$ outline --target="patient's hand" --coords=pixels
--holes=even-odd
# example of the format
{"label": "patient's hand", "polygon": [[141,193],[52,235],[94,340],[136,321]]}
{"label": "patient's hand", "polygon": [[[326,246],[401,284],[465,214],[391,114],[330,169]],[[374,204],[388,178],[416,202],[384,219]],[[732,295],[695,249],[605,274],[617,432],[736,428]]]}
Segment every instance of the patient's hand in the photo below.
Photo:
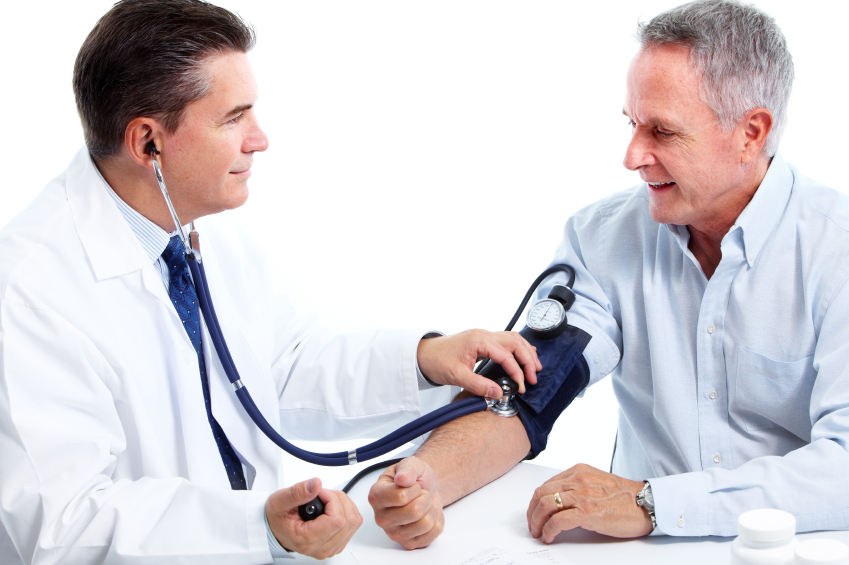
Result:
{"label": "patient's hand", "polygon": [[368,499],[374,510],[376,523],[386,532],[389,537],[407,549],[414,549],[426,547],[440,535],[444,528],[443,504],[439,491],[439,486],[432,468],[425,462],[415,457],[410,457],[388,468],[371,488]]}
{"label": "patient's hand", "polygon": [[[541,538],[544,543],[552,543],[559,532],[579,527],[613,537],[630,538],[644,536],[652,533],[652,522],[646,510],[636,504],[636,496],[642,489],[644,483],[626,479],[586,465],[577,465],[548,480],[535,491],[527,511],[528,528],[534,538]],[[563,509],[557,508],[554,494],[559,492]]]}

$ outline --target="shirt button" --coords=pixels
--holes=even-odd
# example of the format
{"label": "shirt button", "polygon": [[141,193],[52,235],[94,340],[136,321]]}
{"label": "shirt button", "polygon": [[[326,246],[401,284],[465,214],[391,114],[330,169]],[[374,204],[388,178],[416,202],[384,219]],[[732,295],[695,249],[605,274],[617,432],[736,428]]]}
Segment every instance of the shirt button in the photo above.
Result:
{"label": "shirt button", "polygon": [[720,455],[718,454],[716,454],[713,458],[714,463],[718,464],[720,463],[722,459]]}
{"label": "shirt button", "polygon": [[707,328],[707,330],[709,334],[713,334],[716,330],[716,327],[713,325],[715,324],[710,324]]}
{"label": "shirt button", "polygon": [[717,392],[714,390],[713,390],[709,393],[709,398],[713,400],[714,398],[715,400],[717,396]]}
{"label": "shirt button", "polygon": [[685,525],[685,521],[683,517],[679,517],[677,521],[677,525],[679,528],[683,528]]}

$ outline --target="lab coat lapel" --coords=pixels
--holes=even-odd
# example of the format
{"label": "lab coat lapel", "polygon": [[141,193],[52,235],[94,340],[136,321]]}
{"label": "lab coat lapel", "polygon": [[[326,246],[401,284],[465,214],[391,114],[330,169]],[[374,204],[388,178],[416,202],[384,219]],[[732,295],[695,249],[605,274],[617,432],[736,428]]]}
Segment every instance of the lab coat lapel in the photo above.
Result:
{"label": "lab coat lapel", "polygon": [[76,230],[80,238],[97,280],[101,280],[122,275],[139,270],[149,261],[136,237],[111,198],[88,153],[87,149],[83,148],[76,155],[66,173],[66,191]]}
{"label": "lab coat lapel", "polygon": [[[143,249],[137,238],[110,196],[87,151],[84,147],[72,161],[67,173],[66,190],[76,229],[93,269],[95,276],[98,280],[121,276],[141,270],[144,288],[159,299],[170,310],[174,309],[158,272]],[[180,326],[178,317],[175,311],[173,316]],[[184,336],[188,344],[188,337]]]}
{"label": "lab coat lapel", "polygon": [[[177,393],[181,429],[169,432],[181,434],[186,455],[187,478],[199,484],[220,488],[230,487],[206,414],[196,354],[165,289],[159,274],[115,204],[94,167],[86,149],[81,149],[68,168],[66,179],[66,190],[75,226],[97,281],[121,276],[129,292],[127,300],[133,301],[132,295],[142,291],[154,295],[164,309],[148,315],[162,317],[159,331],[166,335],[150,343],[162,343],[160,351],[152,350],[150,356],[165,356],[169,370],[169,384]],[[138,276],[135,271],[141,271],[141,286]]]}

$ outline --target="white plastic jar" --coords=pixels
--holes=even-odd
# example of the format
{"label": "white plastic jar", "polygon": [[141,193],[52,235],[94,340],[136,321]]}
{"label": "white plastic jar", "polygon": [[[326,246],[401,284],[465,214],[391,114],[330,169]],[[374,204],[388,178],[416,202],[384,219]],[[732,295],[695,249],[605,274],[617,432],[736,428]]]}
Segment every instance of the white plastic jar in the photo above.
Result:
{"label": "white plastic jar", "polygon": [[799,542],[795,550],[795,565],[849,565],[849,546],[840,541],[826,538],[817,538]]}
{"label": "white plastic jar", "polygon": [[795,537],[796,527],[796,521],[794,516],[788,512],[772,509],[759,509],[746,512],[740,515],[738,519],[738,536],[734,541],[731,548],[731,565],[794,565],[797,542]]}

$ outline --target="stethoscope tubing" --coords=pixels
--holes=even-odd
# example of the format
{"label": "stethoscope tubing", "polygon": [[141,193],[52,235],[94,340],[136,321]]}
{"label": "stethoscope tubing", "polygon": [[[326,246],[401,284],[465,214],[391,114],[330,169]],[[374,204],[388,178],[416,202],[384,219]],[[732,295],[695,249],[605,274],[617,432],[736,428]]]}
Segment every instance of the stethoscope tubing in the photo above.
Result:
{"label": "stethoscope tubing", "polygon": [[[361,452],[357,449],[357,461],[366,461],[382,455],[419,437],[441,426],[465,415],[486,410],[488,406],[485,400],[480,397],[471,397],[467,400],[473,401],[463,406],[456,406],[460,403],[455,403],[452,410],[447,412],[441,416],[419,426],[405,435],[399,437],[393,441],[384,443],[381,445],[370,450]],[[419,420],[415,420],[410,424],[415,424]]]}
{"label": "stethoscope tubing", "polygon": [[[448,405],[425,415],[405,425],[379,440],[363,446],[351,452],[319,453],[307,451],[297,447],[286,440],[269,424],[254,402],[248,390],[243,384],[235,390],[236,394],[246,412],[255,424],[277,445],[292,455],[308,462],[324,466],[342,466],[369,460],[382,455],[440,426],[462,416],[487,409],[487,402],[482,397],[471,397]],[[187,255],[187,262],[191,271],[198,297],[198,301],[217,354],[227,376],[232,384],[240,383],[241,380],[223,336],[209,292],[204,265],[192,255]],[[356,455],[352,462],[351,453]]]}
{"label": "stethoscope tubing", "polygon": [[[356,462],[367,461],[385,454],[436,428],[464,415],[485,410],[487,406],[485,400],[479,397],[471,397],[453,405],[451,410],[445,410],[437,417],[428,419],[429,414],[408,424],[408,432],[403,434],[393,433],[391,439],[387,436],[378,441],[356,449]],[[318,453],[303,450],[293,445],[283,438],[270,426],[256,406],[246,388],[242,387],[236,393],[251,418],[270,439],[290,454],[308,462],[323,466],[345,466],[351,464],[348,452]],[[418,420],[429,419],[423,423]]]}
{"label": "stethoscope tubing", "polygon": [[251,419],[274,443],[292,455],[308,462],[325,466],[341,466],[368,460],[384,454],[436,428],[462,416],[489,408],[488,402],[481,397],[471,397],[441,408],[410,422],[381,439],[349,452],[315,453],[301,449],[288,442],[270,425],[256,405],[241,379],[223,335],[211,297],[203,263],[198,250],[194,249],[189,238],[185,234],[167,190],[156,156],[159,152],[151,142],[150,154],[155,175],[185,249],[187,263],[190,269],[199,304],[217,355],[228,379],[234,387],[236,396]]}
{"label": "stethoscope tubing", "polygon": [[434,420],[444,415],[465,409],[466,406],[478,405],[482,397],[470,397],[445,406],[433,411],[418,418],[401,427],[384,437],[371,443],[357,449],[357,453],[369,451],[384,444],[406,436],[411,432],[415,432],[420,428],[425,426]]}

